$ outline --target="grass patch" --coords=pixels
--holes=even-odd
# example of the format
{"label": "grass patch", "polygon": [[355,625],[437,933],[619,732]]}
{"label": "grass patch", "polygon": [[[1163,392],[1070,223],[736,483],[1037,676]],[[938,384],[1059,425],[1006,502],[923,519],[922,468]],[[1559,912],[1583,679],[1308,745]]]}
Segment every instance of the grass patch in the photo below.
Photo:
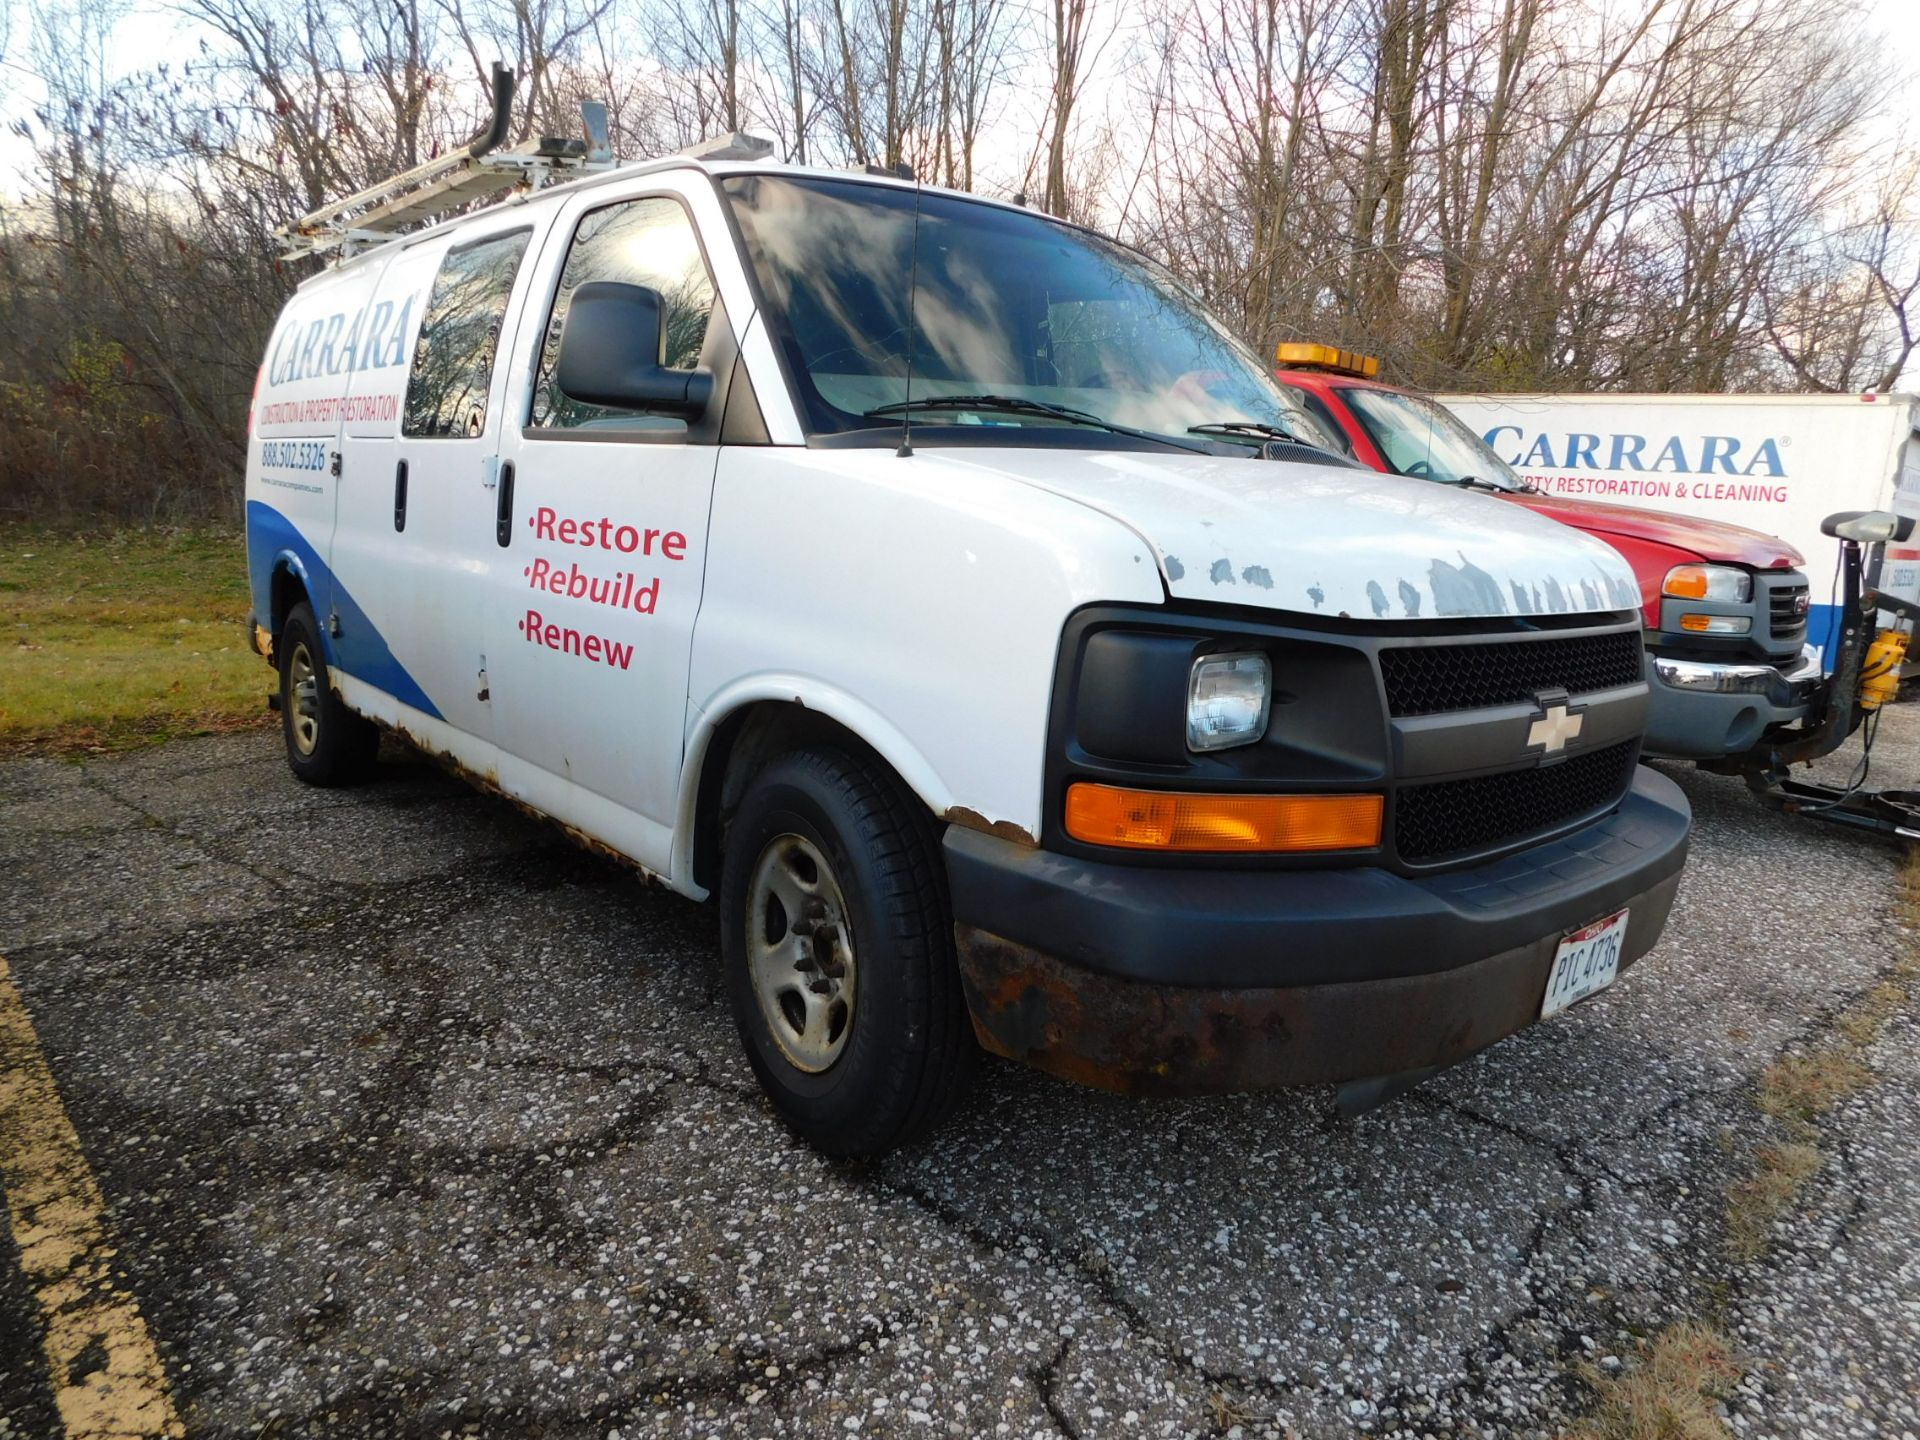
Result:
{"label": "grass patch", "polygon": [[1743,1373],[1729,1341],[1716,1329],[1694,1322],[1684,1322],[1667,1328],[1644,1347],[1641,1356],[1614,1375],[1589,1365],[1580,1374],[1596,1393],[1594,1411],[1564,1435],[1563,1440],[1723,1440],[1732,1433],[1720,1417],[1719,1402],[1732,1393]]}
{"label": "grass patch", "polygon": [[1872,1075],[1856,1056],[1859,1046],[1851,1042],[1801,1055],[1786,1055],[1771,1063],[1761,1076],[1755,1101],[1763,1112],[1796,1128],[1808,1126],[1844,1098],[1865,1087]]}
{"label": "grass patch", "polygon": [[249,610],[244,545],[238,534],[220,531],[130,532],[101,536],[77,536],[9,527],[0,531],[0,752],[82,752],[119,749],[191,734],[263,724],[272,673],[247,644],[243,626]]}
{"label": "grass patch", "polygon": [[1792,1141],[1783,1145],[1761,1147],[1755,1154],[1754,1174],[1730,1187],[1727,1208],[1727,1244],[1733,1257],[1742,1263],[1756,1259],[1768,1249],[1774,1224],[1791,1206],[1802,1188],[1824,1165],[1824,1155],[1815,1145]]}
{"label": "grass patch", "polygon": [[[1824,1167],[1818,1121],[1837,1104],[1871,1084],[1875,1077],[1864,1061],[1865,1051],[1912,1001],[1920,962],[1909,941],[1908,949],[1882,980],[1829,1021],[1830,1042],[1807,1053],[1781,1056],[1762,1073],[1754,1098],[1759,1110],[1780,1123],[1790,1140],[1755,1151],[1753,1173],[1729,1186],[1726,1211],[1728,1250],[1737,1262],[1759,1260],[1771,1242],[1773,1225],[1791,1208],[1803,1187]],[[1911,930],[1920,929],[1920,856],[1909,855],[1898,879],[1898,918]]]}

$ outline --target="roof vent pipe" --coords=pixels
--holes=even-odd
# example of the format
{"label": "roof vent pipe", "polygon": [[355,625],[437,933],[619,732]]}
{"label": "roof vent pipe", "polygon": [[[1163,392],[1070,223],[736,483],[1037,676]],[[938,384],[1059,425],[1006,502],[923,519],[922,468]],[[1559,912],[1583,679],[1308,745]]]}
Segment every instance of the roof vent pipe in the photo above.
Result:
{"label": "roof vent pipe", "polygon": [[496,149],[506,138],[510,123],[512,102],[515,85],[515,73],[496,60],[492,67],[491,81],[493,101],[493,111],[489,122],[465,148],[469,158],[477,159]]}

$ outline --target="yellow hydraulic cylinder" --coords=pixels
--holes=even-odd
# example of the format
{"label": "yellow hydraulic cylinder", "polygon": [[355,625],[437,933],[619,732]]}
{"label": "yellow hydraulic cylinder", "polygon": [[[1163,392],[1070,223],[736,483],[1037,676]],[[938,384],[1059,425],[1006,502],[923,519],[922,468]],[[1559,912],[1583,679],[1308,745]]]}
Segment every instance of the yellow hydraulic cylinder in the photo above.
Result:
{"label": "yellow hydraulic cylinder", "polygon": [[1872,711],[1896,699],[1900,680],[1900,672],[1908,647],[1910,637],[1906,632],[1884,628],[1876,636],[1862,663],[1859,703],[1862,710]]}

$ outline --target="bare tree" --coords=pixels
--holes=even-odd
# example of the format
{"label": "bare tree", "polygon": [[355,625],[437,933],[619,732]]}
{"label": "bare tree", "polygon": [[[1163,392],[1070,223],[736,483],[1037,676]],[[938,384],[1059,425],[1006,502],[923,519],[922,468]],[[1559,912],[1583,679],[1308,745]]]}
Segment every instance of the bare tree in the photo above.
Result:
{"label": "bare tree", "polygon": [[1053,213],[1119,230],[1157,255],[1258,347],[1299,334],[1377,351],[1395,378],[1429,386],[1690,389],[1891,387],[1920,350],[1920,159],[1884,134],[1902,94],[1840,0],[1134,0],[1133,44],[1110,62],[1120,10],[1073,0],[473,0],[170,0],[202,42],[190,63],[117,71],[108,38],[126,0],[0,0],[0,65],[43,102],[9,112],[35,163],[25,197],[0,209],[0,508],[140,517],[234,511],[233,464],[259,352],[298,268],[280,260],[273,230],[299,214],[464,141],[485,116],[484,72],[499,57],[521,72],[518,135],[571,131],[582,98],[603,98],[624,153],[655,154],[716,130],[750,128],[776,134],[795,161],[901,166],[960,188],[1034,189]]}
{"label": "bare tree", "polygon": [[1092,0],[1051,0],[1051,85],[1047,139],[1047,162],[1044,207],[1058,216],[1068,214],[1068,151],[1075,109],[1085,78]]}

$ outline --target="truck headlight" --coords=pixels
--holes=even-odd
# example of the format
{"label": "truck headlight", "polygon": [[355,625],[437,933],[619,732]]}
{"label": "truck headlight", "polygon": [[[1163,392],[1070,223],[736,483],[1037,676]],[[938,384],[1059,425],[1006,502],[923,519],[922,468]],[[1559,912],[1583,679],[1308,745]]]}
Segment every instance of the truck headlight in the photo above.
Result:
{"label": "truck headlight", "polygon": [[1685,564],[1670,569],[1663,584],[1663,593],[1668,596],[1725,603],[1745,603],[1753,597],[1753,576],[1742,570],[1728,566],[1704,564]]}
{"label": "truck headlight", "polygon": [[1265,654],[1248,652],[1205,656],[1195,661],[1191,669],[1187,713],[1187,744],[1192,751],[1212,751],[1255,743],[1265,734],[1271,705],[1271,665]]}

